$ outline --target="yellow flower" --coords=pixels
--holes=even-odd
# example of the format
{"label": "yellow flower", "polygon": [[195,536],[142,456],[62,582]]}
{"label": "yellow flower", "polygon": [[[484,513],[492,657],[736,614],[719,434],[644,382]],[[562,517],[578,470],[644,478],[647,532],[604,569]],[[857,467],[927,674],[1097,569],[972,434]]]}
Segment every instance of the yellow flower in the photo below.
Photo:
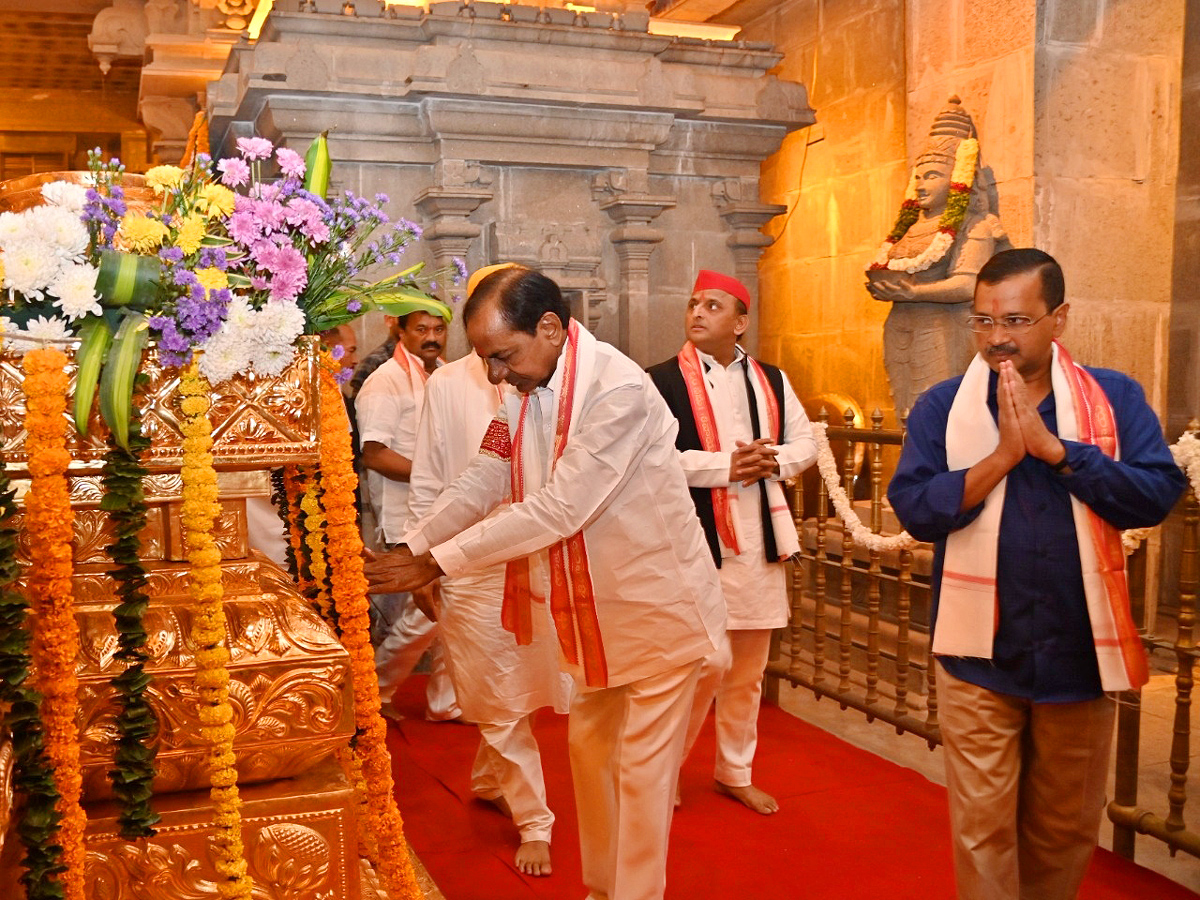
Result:
{"label": "yellow flower", "polygon": [[236,195],[230,190],[222,185],[216,184],[209,184],[204,187],[201,193],[197,207],[203,211],[210,219],[230,215],[234,209]]}
{"label": "yellow flower", "polygon": [[193,254],[199,249],[201,242],[205,235],[206,227],[204,218],[196,214],[190,214],[182,220],[174,241],[175,245],[187,256]]}
{"label": "yellow flower", "polygon": [[198,269],[194,272],[200,284],[207,290],[213,290],[227,288],[229,284],[226,273],[215,267],[205,267],[207,268]]}
{"label": "yellow flower", "polygon": [[173,165],[161,165],[152,168],[146,172],[145,177],[147,184],[154,189],[156,193],[162,194],[165,189],[176,187],[181,183],[184,175],[183,170]]}
{"label": "yellow flower", "polygon": [[148,253],[161,246],[168,234],[168,230],[162,222],[135,211],[128,211],[122,219],[119,231],[124,243],[134,251],[140,253]]}

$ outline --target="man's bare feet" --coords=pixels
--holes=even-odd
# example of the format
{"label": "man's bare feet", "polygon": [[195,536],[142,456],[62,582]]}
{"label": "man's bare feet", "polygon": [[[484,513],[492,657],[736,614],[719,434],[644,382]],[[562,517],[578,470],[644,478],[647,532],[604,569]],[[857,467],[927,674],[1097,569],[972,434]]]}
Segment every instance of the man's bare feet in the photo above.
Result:
{"label": "man's bare feet", "polygon": [[752,810],[763,815],[769,815],[779,811],[779,805],[775,798],[753,785],[738,787],[730,786],[718,781],[714,783],[716,791],[736,799]]}
{"label": "man's bare feet", "polygon": [[522,843],[518,849],[515,859],[515,867],[524,874],[532,876],[549,876],[552,871],[551,865],[549,843],[545,841],[536,840]]}

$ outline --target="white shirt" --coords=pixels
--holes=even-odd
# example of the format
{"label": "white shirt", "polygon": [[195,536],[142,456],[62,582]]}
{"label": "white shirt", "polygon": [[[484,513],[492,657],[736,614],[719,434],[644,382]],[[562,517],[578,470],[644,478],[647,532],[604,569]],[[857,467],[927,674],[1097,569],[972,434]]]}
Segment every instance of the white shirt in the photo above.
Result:
{"label": "white shirt", "polygon": [[[431,550],[444,573],[455,576],[535,553],[583,529],[611,687],[650,677],[708,655],[725,626],[724,604],[712,559],[689,494],[674,442],[678,424],[646,374],[633,362],[608,344],[598,343],[591,383],[576,386],[583,394],[577,425],[546,484],[481,522],[510,493],[510,463],[481,453],[404,539],[415,554]],[[513,433],[519,415],[521,397],[507,394],[501,412]],[[551,399],[562,376],[557,370],[548,389],[537,398]],[[549,430],[552,417],[546,408],[542,423]],[[552,442],[547,441],[547,472]],[[571,671],[581,684],[582,673]]]}
{"label": "white shirt", "polygon": [[[442,579],[439,624],[451,672],[465,717],[470,721],[504,723],[547,706],[564,713],[569,705],[571,681],[558,670],[556,643],[548,633],[540,634],[530,645],[518,646],[514,635],[504,630],[501,621],[505,569],[503,565],[462,576]],[[465,470],[474,458],[506,391],[489,383],[484,362],[474,352],[437,370],[427,381],[410,481],[409,500],[410,521],[417,522],[447,486]]]}
{"label": "white shirt", "polygon": [[[722,561],[720,576],[727,604],[730,629],[779,628],[787,623],[788,611],[785,565],[766,561],[762,524],[761,491],[757,483],[747,487],[729,481],[731,457],[738,441],[749,443],[755,439],[746,384],[747,356],[739,345],[732,364],[724,367],[710,355],[697,351],[705,376],[705,384],[722,441],[721,451],[686,450],[680,453],[689,487],[727,487],[740,554],[721,543]],[[771,480],[785,480],[796,477],[815,461],[817,453],[811,425],[786,376],[783,380],[783,443],[776,446],[779,471]],[[766,432],[766,422],[760,424],[760,431]]]}
{"label": "white shirt", "polygon": [[[356,416],[360,434],[360,449],[370,440],[380,444],[412,461],[415,450],[418,421],[424,394],[423,361],[409,353],[410,371],[393,358],[384,362],[367,378],[355,399]],[[369,500],[377,526],[377,539],[392,545],[401,540],[407,513],[409,486],[407,482],[391,479],[376,471],[367,468],[365,481]]]}

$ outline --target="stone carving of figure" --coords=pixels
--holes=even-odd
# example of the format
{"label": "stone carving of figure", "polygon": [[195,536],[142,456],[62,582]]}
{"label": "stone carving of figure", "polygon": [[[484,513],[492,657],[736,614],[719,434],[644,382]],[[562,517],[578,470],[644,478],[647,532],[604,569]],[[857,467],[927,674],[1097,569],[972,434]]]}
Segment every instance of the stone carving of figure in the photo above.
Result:
{"label": "stone carving of figure", "polygon": [[965,326],[978,271],[994,253],[1011,246],[996,215],[995,183],[989,170],[979,165],[979,147],[973,122],[957,97],[951,97],[946,108],[936,117],[929,139],[914,165],[909,187],[896,224],[868,271],[867,289],[875,299],[893,304],[884,327],[884,362],[897,412],[907,412],[924,389],[965,371],[974,351],[970,332]]}

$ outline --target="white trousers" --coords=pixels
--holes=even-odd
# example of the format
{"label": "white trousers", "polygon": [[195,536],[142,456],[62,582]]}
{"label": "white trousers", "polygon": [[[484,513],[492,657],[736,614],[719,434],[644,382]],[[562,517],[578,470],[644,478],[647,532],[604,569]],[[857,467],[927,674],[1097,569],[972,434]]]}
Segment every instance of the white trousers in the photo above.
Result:
{"label": "white trousers", "polygon": [[481,738],[472,771],[472,791],[482,799],[493,800],[502,797],[508,805],[522,842],[539,841],[549,842],[555,817],[548,807],[540,753],[531,725],[531,715],[501,724],[478,724]]}
{"label": "white trousers", "polygon": [[669,831],[687,721],[700,668],[700,660],[619,687],[578,690],[572,701],[568,726],[570,758],[579,823],[581,866],[589,900],[659,900],[663,897]]}
{"label": "white trousers", "polygon": [[703,660],[687,731],[684,759],[690,754],[709,710],[715,699],[716,751],[714,780],[731,787],[746,787],[752,784],[752,765],[757,743],[757,721],[761,700],[763,676],[768,659],[772,629],[738,630],[728,630],[719,646]]}
{"label": "white trousers", "polygon": [[381,701],[389,704],[396,689],[412,672],[426,651],[432,647],[430,676],[427,686],[427,718],[432,721],[441,721],[458,718],[461,714],[437,636],[437,624],[424,615],[409,596],[401,613],[392,623],[384,640],[376,650],[375,663]]}

